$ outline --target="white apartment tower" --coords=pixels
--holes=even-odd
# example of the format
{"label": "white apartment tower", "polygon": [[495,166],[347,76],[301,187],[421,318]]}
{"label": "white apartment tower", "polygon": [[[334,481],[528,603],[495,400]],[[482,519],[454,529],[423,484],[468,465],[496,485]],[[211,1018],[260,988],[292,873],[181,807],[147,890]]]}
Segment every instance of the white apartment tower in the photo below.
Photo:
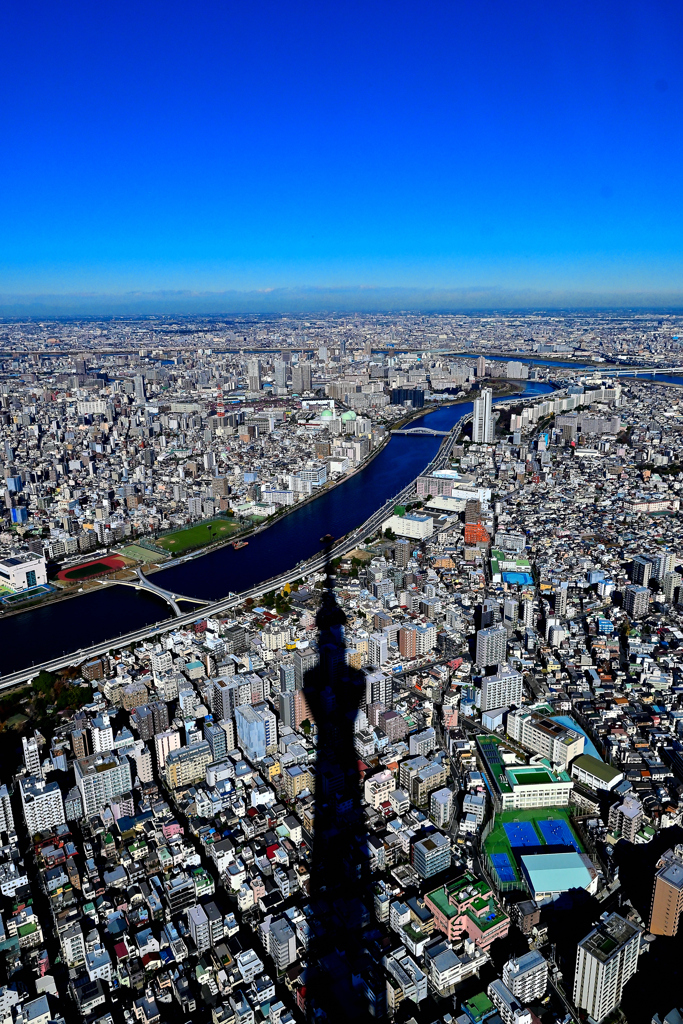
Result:
{"label": "white apartment tower", "polygon": [[22,736],[23,761],[28,774],[34,776],[42,776],[39,746],[37,739],[34,735],[33,737],[27,738]]}
{"label": "white apartment tower", "polygon": [[27,829],[31,836],[65,822],[65,814],[61,790],[56,782],[48,783],[41,779],[33,777],[19,780],[23,810]]}
{"label": "white apartment tower", "polygon": [[492,391],[488,387],[481,390],[481,395],[473,402],[472,439],[474,443],[491,443],[493,439],[492,398]]}

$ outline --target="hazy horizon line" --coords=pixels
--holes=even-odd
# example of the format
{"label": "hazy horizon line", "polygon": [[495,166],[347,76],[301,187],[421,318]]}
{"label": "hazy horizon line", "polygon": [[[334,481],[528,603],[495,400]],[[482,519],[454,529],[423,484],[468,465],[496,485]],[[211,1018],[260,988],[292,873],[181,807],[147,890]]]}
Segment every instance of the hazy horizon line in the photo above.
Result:
{"label": "hazy horizon line", "polygon": [[0,317],[30,316],[167,314],[186,315],[231,315],[264,313],[361,312],[365,313],[412,312],[452,313],[476,310],[571,309],[625,309],[674,310],[683,309],[683,291],[660,290],[610,289],[506,288],[495,286],[433,287],[351,285],[347,286],[312,286],[211,290],[168,289],[108,292],[0,293]]}

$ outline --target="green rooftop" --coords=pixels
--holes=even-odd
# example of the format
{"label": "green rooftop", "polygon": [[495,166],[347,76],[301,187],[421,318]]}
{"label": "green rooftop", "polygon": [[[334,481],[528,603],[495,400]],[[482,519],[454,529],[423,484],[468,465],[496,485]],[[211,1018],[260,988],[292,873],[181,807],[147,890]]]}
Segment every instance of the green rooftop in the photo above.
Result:
{"label": "green rooftop", "polygon": [[463,1008],[473,1021],[477,1022],[482,1020],[486,1016],[492,1012],[494,1008],[493,1004],[487,995],[483,991],[465,1002]]}
{"label": "green rooftop", "polygon": [[582,754],[573,761],[572,767],[574,765],[604,782],[609,783],[622,773],[610,765],[603,762],[588,754]]}

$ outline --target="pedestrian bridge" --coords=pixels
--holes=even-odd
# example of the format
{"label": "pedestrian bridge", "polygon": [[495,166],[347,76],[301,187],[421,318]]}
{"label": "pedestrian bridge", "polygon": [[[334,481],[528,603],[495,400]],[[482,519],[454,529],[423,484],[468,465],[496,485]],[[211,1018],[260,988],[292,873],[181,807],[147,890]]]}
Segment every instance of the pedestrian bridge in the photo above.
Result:
{"label": "pedestrian bridge", "polygon": [[136,568],[136,578],[127,580],[119,579],[111,579],[106,582],[135,588],[137,590],[146,590],[160,597],[169,604],[177,617],[181,617],[185,614],[179,606],[177,601],[183,601],[200,605],[209,605],[209,601],[172,592],[153,583],[142,573],[141,568]]}
{"label": "pedestrian bridge", "polygon": [[391,434],[400,435],[415,435],[438,436],[449,436],[450,431],[442,431],[436,430],[426,427],[416,427],[412,428],[394,429]]}

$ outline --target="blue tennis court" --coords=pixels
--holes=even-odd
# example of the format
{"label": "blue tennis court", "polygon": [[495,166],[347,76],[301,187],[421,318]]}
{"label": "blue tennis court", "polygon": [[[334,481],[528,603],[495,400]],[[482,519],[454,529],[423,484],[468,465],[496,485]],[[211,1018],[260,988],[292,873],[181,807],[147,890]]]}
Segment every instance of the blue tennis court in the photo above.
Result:
{"label": "blue tennis court", "polygon": [[515,872],[507,854],[503,853],[491,854],[491,861],[497,875],[501,883],[508,882],[516,882],[516,877]]}
{"label": "blue tennis court", "polygon": [[504,829],[508,840],[512,848],[521,847],[532,847],[541,845],[532,823],[528,822],[510,822],[504,824]]}
{"label": "blue tennis court", "polygon": [[563,819],[537,820],[537,825],[547,845],[557,845],[572,846],[577,852],[581,851],[567,823]]}

